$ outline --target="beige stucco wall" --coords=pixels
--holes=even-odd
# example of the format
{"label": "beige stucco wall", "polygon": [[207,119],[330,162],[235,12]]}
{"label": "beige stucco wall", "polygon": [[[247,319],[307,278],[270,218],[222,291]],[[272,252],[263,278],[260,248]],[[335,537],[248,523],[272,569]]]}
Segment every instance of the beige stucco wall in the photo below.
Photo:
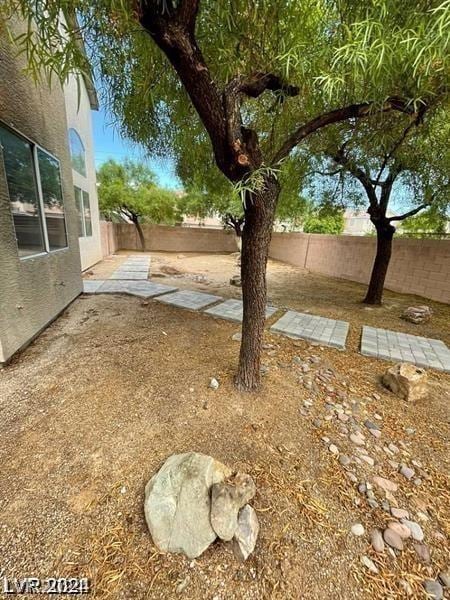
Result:
{"label": "beige stucco wall", "polygon": [[[315,272],[363,283],[368,283],[375,254],[376,241],[375,237],[353,236],[341,236],[295,233],[273,233],[269,254],[271,258],[295,265]],[[418,295],[445,303],[450,303],[450,240],[425,240],[398,238],[394,240],[392,257],[386,281],[386,287],[391,290]],[[233,233],[222,230],[201,228],[152,226],[146,225],[144,228],[148,251],[197,252],[235,252],[237,249]],[[114,228],[116,235],[115,240],[109,228],[108,235],[115,241],[109,243],[116,249],[139,249],[139,242],[134,225],[126,224],[107,224]]]}
{"label": "beige stucco wall", "polygon": [[[274,233],[270,250],[270,257],[320,273],[363,283],[368,283],[375,254],[376,244],[376,237],[341,236],[293,233]],[[392,256],[386,280],[386,288],[399,292],[415,294],[438,301],[450,303],[450,240],[434,240],[394,238]]]}
{"label": "beige stucco wall", "polygon": [[64,92],[67,120],[67,129],[72,128],[76,130],[81,139],[85,149],[86,169],[86,177],[72,169],[73,180],[75,185],[89,193],[90,199],[92,230],[92,236],[79,238],[80,254],[82,271],[101,260],[102,256],[97,189],[92,127],[91,107],[83,77],[79,77],[79,90],[77,84],[77,76],[71,75],[64,87]]}
{"label": "beige stucco wall", "polygon": [[[221,229],[213,229],[189,227],[179,227],[148,225],[142,225],[148,251],[152,251],[195,252],[237,252],[237,247],[234,234],[230,231],[225,231]],[[130,224],[115,224],[118,249],[141,249],[135,226]]]}
{"label": "beige stucco wall", "polygon": [[15,52],[4,38],[0,38],[0,120],[16,129],[25,136],[43,147],[60,160],[69,247],[54,253],[19,260],[3,164],[0,154],[0,362],[6,361],[13,353],[26,344],[50,322],[80,293],[82,288],[77,229],[77,217],[73,193],[73,186],[67,138],[65,106],[61,87],[55,83],[51,91],[45,86],[36,87],[23,73],[24,58],[15,58]]}

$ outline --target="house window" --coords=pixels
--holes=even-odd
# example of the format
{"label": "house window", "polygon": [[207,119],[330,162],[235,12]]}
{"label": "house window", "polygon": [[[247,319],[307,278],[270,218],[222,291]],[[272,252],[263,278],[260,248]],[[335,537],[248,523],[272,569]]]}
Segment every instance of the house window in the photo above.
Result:
{"label": "house window", "polygon": [[71,157],[72,168],[78,173],[86,177],[85,149],[85,148],[79,135],[75,129],[71,128],[69,130],[69,142]]}
{"label": "house window", "polygon": [[40,148],[6,128],[0,125],[0,142],[2,153],[19,256],[25,257],[67,247],[67,240],[65,218],[62,194],[59,163],[56,159]]}
{"label": "house window", "polygon": [[79,237],[88,237],[92,236],[91,212],[90,207],[90,199],[88,193],[75,186],[74,190],[75,194],[76,203],[78,214],[78,221]]}

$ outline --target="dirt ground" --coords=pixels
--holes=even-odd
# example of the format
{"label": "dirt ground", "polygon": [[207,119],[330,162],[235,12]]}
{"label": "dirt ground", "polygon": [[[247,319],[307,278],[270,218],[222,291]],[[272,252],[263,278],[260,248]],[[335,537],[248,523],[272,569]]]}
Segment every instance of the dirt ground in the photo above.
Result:
{"label": "dirt ground", "polygon": [[[398,319],[402,309],[416,298],[387,293],[387,306],[369,312],[358,305],[363,286],[332,280],[333,289],[321,295],[329,279],[298,272],[285,265],[270,263],[268,292],[273,303],[349,320],[352,324],[349,351],[341,352],[266,333],[263,363],[268,369],[260,393],[239,395],[232,383],[239,345],[231,339],[238,325],[139,298],[116,295],[81,296],[36,341],[0,373],[0,569],[9,577],[89,576],[92,597],[136,599],[331,599],[406,598],[405,587],[409,584],[412,598],[425,598],[421,583],[449,567],[450,501],[448,441],[450,432],[448,375],[430,371],[430,398],[411,405],[381,388],[379,378],[387,363],[363,357],[357,351],[357,325],[363,322],[448,340],[448,307],[427,301],[436,310],[431,324],[415,326]],[[260,521],[260,534],[254,554],[243,564],[237,562],[227,544],[215,543],[197,560],[159,553],[150,538],[143,515],[143,486],[169,455],[192,450],[205,453],[254,477],[258,492],[252,502]],[[407,510],[423,529],[432,558],[428,565],[419,560],[410,539],[397,557],[372,551],[368,534],[373,527],[384,527],[391,517],[380,507],[372,509],[323,440],[325,436],[344,453],[357,456],[350,469],[360,483],[380,474],[398,483],[399,490],[389,502]],[[228,297],[240,292],[224,283],[235,270],[232,258],[152,254],[152,276],[170,265],[189,275],[171,275],[158,280],[184,287],[218,291]],[[366,435],[369,454],[376,460],[373,467],[358,458],[336,410],[338,404],[351,414],[350,423],[364,431],[364,419],[381,417],[381,440]],[[406,481],[392,465],[392,460],[413,464],[421,482]],[[124,259],[118,256],[95,267],[93,277],[106,276]],[[363,523],[367,534],[357,538],[349,532],[353,523]],[[379,572],[374,575],[361,562],[361,556],[371,557]],[[382,449],[391,442],[399,448],[393,458]],[[210,377],[217,377],[221,385],[215,392],[208,387]],[[193,279],[205,273],[207,282]]]}

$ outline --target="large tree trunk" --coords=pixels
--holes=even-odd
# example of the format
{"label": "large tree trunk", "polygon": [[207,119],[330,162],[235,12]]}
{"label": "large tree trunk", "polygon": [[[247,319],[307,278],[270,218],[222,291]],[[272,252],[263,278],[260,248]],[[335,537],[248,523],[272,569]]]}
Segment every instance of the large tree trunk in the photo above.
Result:
{"label": "large tree trunk", "polygon": [[141,249],[144,253],[146,250],[146,246],[145,237],[140,223],[138,219],[137,219],[133,221],[137,230],[141,246]]}
{"label": "large tree trunk", "polygon": [[260,383],[260,362],[265,321],[266,297],[266,267],[275,211],[279,193],[279,183],[271,178],[266,181],[266,188],[262,191],[248,196],[242,240],[242,253],[241,270],[243,305],[242,337],[236,383],[239,390],[248,391],[257,389]]}
{"label": "large tree trunk", "polygon": [[381,305],[384,286],[392,251],[392,242],[395,231],[395,227],[391,225],[387,218],[380,221],[373,221],[376,228],[377,236],[377,248],[376,255],[366,296],[362,302],[373,305]]}

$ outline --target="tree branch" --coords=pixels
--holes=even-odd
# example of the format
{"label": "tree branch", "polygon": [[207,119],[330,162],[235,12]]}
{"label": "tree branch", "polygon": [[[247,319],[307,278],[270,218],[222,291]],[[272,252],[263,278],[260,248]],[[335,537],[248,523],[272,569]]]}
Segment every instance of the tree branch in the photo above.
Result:
{"label": "tree branch", "polygon": [[300,91],[298,87],[286,83],[277,75],[270,73],[257,72],[243,79],[238,89],[241,92],[250,97],[255,98],[259,97],[264,91],[269,90],[274,92],[278,91],[287,96],[297,96]]}
{"label": "tree branch", "polygon": [[181,25],[184,25],[189,31],[193,33],[195,29],[195,25],[199,7],[200,0],[181,0],[178,7],[177,11],[178,19]]}
{"label": "tree branch", "polygon": [[388,218],[389,222],[394,221],[401,221],[409,217],[413,216],[422,210],[429,207],[431,205],[427,203],[421,205],[410,211],[401,215]]}
{"label": "tree branch", "polygon": [[395,110],[409,114],[413,114],[412,107],[399,97],[391,97],[379,108],[372,102],[368,102],[346,106],[323,114],[313,119],[307,123],[301,126],[294,132],[287,139],[271,160],[271,164],[276,164],[289,155],[293,148],[309,135],[326,126],[353,118],[362,118],[378,112],[386,112]]}

